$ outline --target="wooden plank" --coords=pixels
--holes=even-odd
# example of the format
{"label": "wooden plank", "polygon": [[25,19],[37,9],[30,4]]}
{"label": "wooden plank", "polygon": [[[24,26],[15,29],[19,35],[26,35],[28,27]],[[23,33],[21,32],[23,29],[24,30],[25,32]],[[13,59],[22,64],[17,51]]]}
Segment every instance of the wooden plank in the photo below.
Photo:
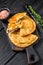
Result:
{"label": "wooden plank", "polygon": [[0,32],[0,61],[1,65],[4,65],[11,57],[12,59],[13,54],[14,56],[16,52],[12,51],[12,49],[11,49],[9,41],[8,41],[6,33],[4,29]]}

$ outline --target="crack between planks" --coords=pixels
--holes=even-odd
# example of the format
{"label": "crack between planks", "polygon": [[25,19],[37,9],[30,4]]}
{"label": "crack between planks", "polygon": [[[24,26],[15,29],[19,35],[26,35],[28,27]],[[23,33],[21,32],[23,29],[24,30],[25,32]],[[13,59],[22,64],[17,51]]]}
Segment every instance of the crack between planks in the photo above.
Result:
{"label": "crack between planks", "polygon": [[5,64],[3,65],[6,65],[12,60],[15,55],[17,55],[17,51]]}

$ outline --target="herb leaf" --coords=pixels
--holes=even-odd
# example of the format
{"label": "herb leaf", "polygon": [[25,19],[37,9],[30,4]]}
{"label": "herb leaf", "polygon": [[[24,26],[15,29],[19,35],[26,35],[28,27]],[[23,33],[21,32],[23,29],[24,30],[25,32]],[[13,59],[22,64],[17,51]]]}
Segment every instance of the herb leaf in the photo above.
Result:
{"label": "herb leaf", "polygon": [[29,9],[36,20],[37,20],[41,27],[43,26],[43,21],[41,16],[37,13],[35,11],[32,7],[33,6],[28,6]]}

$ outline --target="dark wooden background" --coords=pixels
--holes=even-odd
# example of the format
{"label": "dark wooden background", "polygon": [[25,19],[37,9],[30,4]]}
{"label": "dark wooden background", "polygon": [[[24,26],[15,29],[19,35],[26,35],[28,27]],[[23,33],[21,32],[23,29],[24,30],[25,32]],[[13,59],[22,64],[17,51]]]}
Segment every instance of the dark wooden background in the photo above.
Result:
{"label": "dark wooden background", "polygon": [[[0,23],[0,65],[28,65],[27,61],[26,52],[25,50],[21,52],[17,52],[12,50],[9,43],[7,39],[8,39],[6,35],[6,33],[2,25],[2,23]],[[43,0],[0,0],[0,9],[3,8],[7,7],[8,8],[9,8],[12,13],[14,13],[24,11],[23,9],[23,5],[26,3],[33,6],[33,7],[42,17],[43,19]],[[33,65],[43,65],[43,40],[42,38],[41,40],[38,44],[34,45],[34,49],[35,49],[40,58],[40,60],[35,64]],[[42,37],[43,39],[43,34],[42,33]],[[1,22],[1,21],[0,20],[0,22]]]}

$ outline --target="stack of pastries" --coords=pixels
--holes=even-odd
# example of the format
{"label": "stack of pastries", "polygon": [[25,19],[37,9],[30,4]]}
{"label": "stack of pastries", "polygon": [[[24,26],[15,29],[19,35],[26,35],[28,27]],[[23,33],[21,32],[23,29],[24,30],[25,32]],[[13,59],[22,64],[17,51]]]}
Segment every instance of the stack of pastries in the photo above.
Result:
{"label": "stack of pastries", "polygon": [[30,18],[26,13],[27,12],[20,12],[22,13],[18,13],[14,15],[9,19],[8,20],[7,32],[10,40],[12,43],[13,44],[17,46],[18,47],[23,48],[27,47],[31,45],[35,42],[37,41],[38,37],[37,35],[33,34],[33,33],[36,29],[36,24],[33,19]]}

